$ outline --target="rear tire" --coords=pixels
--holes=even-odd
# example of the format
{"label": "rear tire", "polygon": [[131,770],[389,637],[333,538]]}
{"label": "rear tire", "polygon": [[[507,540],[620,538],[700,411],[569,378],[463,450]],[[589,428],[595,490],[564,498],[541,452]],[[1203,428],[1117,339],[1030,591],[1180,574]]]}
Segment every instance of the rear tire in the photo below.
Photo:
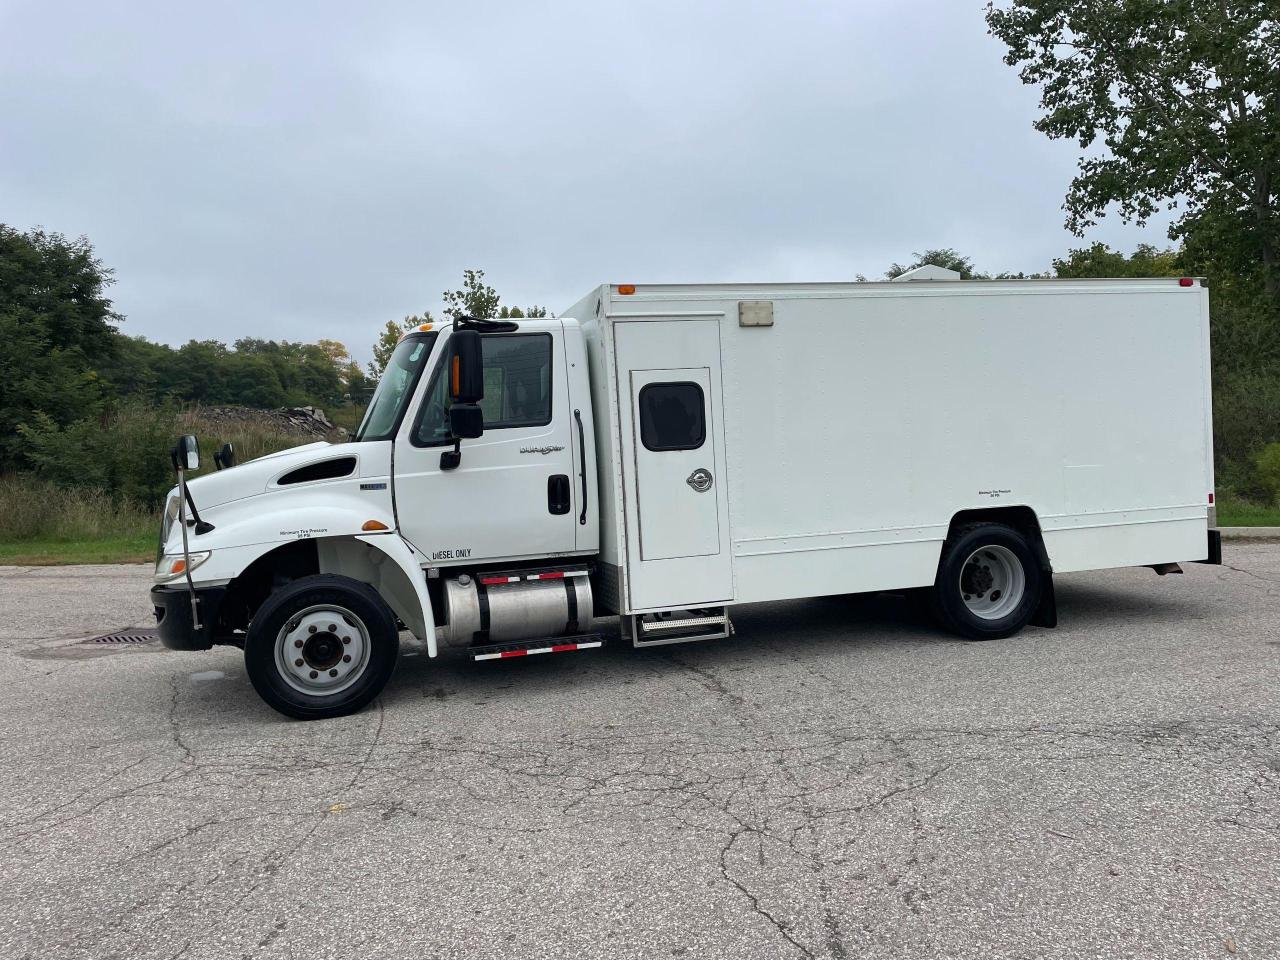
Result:
{"label": "rear tire", "polygon": [[998,639],[1018,633],[1032,618],[1039,605],[1044,585],[1044,576],[1035,551],[1025,536],[1016,529],[1001,524],[980,523],[957,528],[944,546],[932,595],[932,605],[939,620],[950,631],[970,640]]}
{"label": "rear tire", "polygon": [[278,712],[294,718],[308,720],[343,716],[360,710],[379,694],[393,673],[398,655],[398,633],[395,617],[372,586],[335,574],[302,577],[270,595],[254,616],[247,633],[244,653],[247,673],[259,696]]}

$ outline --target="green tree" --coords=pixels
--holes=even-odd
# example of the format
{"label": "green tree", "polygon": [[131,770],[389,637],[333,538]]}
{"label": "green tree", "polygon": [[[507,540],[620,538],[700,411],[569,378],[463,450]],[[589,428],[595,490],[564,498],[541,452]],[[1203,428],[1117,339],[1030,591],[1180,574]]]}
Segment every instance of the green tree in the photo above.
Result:
{"label": "green tree", "polygon": [[467,268],[464,272],[463,287],[455,291],[445,291],[443,295],[445,315],[455,320],[462,316],[469,316],[479,319],[496,318],[501,299],[493,287],[484,283],[484,270]]}
{"label": "green tree", "polygon": [[72,239],[37,229],[24,232],[0,223],[0,467],[16,465],[23,447],[16,428],[42,412],[56,427],[101,410],[104,392],[98,368],[113,357],[119,336],[114,327],[121,319],[104,293],[113,281],[112,271],[101,264],[87,238]]}
{"label": "green tree", "polygon": [[359,366],[352,359],[344,343],[329,339],[322,339],[316,345],[322,350],[337,374],[340,388],[344,395],[351,395],[354,389],[358,390],[363,388],[365,377]]}
{"label": "green tree", "polygon": [[1019,68],[1022,82],[1040,87],[1043,114],[1034,126],[1051,138],[1076,140],[1083,151],[1064,203],[1068,227],[1079,236],[1114,206],[1124,220],[1143,224],[1161,208],[1183,210],[1169,231],[1176,240],[1206,224],[1239,265],[1253,264],[1270,299],[1280,299],[1280,224],[1276,208],[1280,179],[1280,39],[1274,0],[1016,0],[986,7],[988,30],[1008,47],[1005,63]]}
{"label": "green tree", "polygon": [[407,316],[400,323],[389,319],[380,333],[372,348],[373,359],[368,365],[369,379],[375,382],[380,379],[397,345],[406,332],[422,325],[433,323],[434,319],[429,311],[424,311],[422,315]]}
{"label": "green tree", "polygon": [[1131,256],[1112,250],[1104,243],[1096,243],[1089,247],[1071,250],[1065,258],[1053,260],[1055,275],[1060,278],[1141,278],[1183,276],[1186,269],[1181,251],[1170,249],[1163,250],[1151,245],[1139,245]]}
{"label": "green tree", "polygon": [[[495,289],[484,282],[484,271],[480,269],[465,269],[463,273],[463,283],[461,289],[443,292],[443,314],[452,320],[467,316],[479,319],[515,319],[548,317],[546,307],[532,306],[523,308],[503,306]],[[369,377],[375,381],[380,378],[397,344],[406,332],[422,324],[436,322],[430,311],[424,311],[421,315],[407,316],[402,322],[387,321],[373,346],[373,360],[368,365]]]}
{"label": "green tree", "polygon": [[544,307],[534,306],[524,308],[500,306],[500,297],[493,287],[484,282],[484,270],[467,268],[464,272],[462,289],[443,292],[444,308],[442,312],[453,320],[466,315],[478,319],[514,319],[547,317],[547,311]]}

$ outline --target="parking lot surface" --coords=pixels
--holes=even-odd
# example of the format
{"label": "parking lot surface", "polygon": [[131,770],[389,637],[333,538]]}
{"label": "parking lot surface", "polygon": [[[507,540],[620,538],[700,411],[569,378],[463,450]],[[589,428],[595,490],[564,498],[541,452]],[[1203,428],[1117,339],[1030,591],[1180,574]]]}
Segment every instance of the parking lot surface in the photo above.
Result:
{"label": "parking lot surface", "polygon": [[734,640],[635,651],[616,642],[604,650],[497,662],[432,661],[408,647],[389,688],[369,710],[340,720],[300,724],[272,713],[250,688],[238,650],[171,653],[154,644],[83,644],[86,637],[150,623],[147,567],[0,568],[0,956],[40,958],[365,957],[821,957],[1280,957],[1280,544],[1229,544],[1226,567],[1189,566],[1181,578],[1137,569],[1057,578],[1061,627],[975,645],[937,634],[903,598],[865,597],[763,605],[738,610]]}

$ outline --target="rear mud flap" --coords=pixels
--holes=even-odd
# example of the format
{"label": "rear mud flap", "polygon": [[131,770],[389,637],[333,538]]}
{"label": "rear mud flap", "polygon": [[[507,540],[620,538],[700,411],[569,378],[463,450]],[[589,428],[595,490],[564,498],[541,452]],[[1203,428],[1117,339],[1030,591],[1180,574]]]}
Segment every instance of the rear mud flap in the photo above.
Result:
{"label": "rear mud flap", "polygon": [[1031,625],[1048,628],[1055,628],[1058,623],[1058,619],[1052,571],[1044,570],[1044,581],[1040,601],[1030,621]]}

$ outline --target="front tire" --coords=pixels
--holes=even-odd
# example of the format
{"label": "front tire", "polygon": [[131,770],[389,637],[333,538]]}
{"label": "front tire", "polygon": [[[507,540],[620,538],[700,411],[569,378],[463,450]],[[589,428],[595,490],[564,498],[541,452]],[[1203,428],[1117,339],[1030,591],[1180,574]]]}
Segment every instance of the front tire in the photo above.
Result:
{"label": "front tire", "polygon": [[281,713],[297,719],[320,719],[346,715],[360,710],[381,692],[395,668],[398,652],[398,632],[395,618],[377,592],[367,584],[339,575],[316,575],[299,579],[270,595],[253,617],[245,639],[245,665],[251,682],[264,701]]}
{"label": "front tire", "polygon": [[1032,546],[1021,532],[1001,524],[970,524],[955,531],[944,546],[932,595],[934,609],[943,625],[952,632],[971,640],[999,639],[1017,633],[1032,619],[1039,604],[1044,585],[1044,575]]}

